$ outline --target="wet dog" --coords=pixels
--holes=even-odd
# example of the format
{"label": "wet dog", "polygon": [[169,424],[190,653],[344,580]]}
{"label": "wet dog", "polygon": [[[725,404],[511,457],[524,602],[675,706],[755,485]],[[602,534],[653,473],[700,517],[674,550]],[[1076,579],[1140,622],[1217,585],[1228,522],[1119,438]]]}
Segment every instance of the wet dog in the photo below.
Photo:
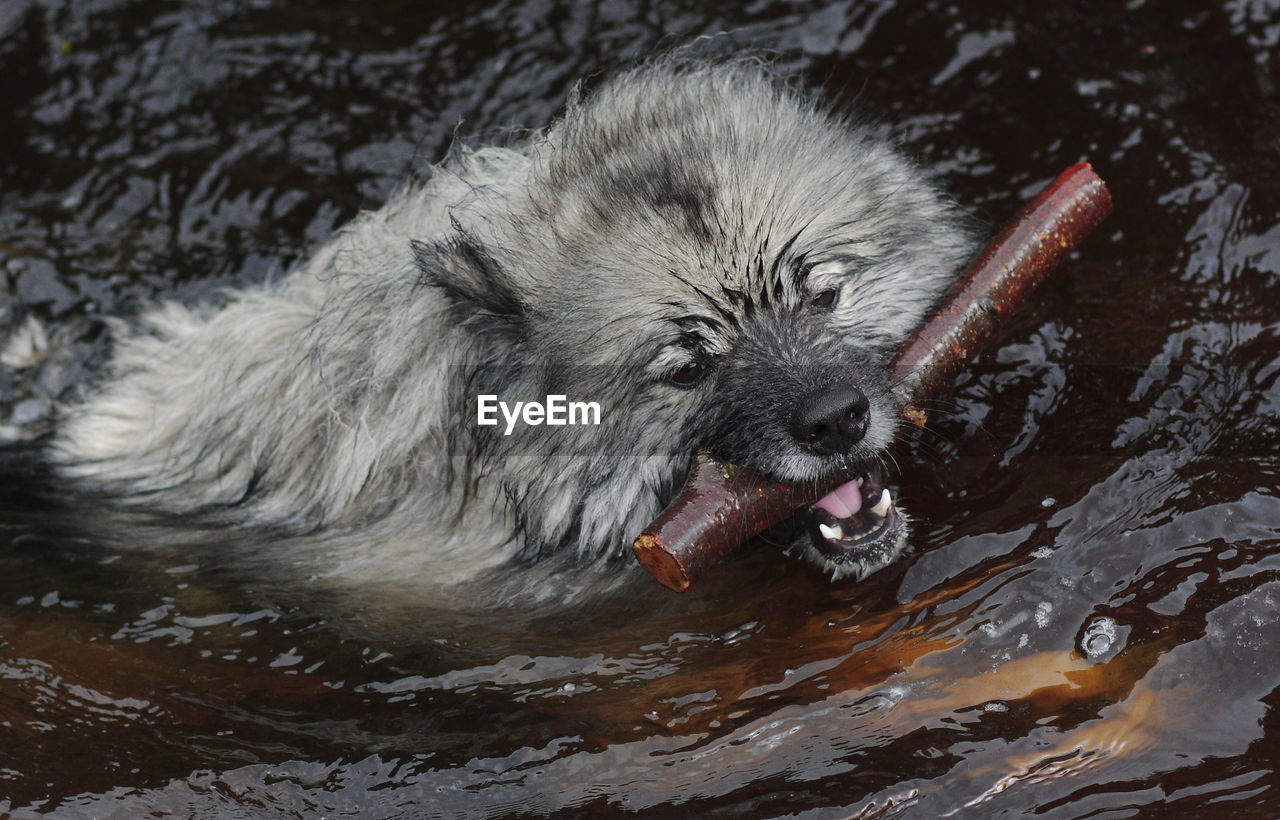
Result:
{"label": "wet dog", "polygon": [[[900,549],[905,529],[874,467],[893,436],[898,403],[887,378],[887,359],[949,283],[973,245],[962,215],[916,166],[866,128],[816,103],[751,59],[704,61],[661,59],[624,73],[589,95],[576,95],[553,124],[515,146],[457,150],[451,158],[339,232],[306,265],[277,281],[236,292],[218,308],[161,304],[119,332],[108,374],[86,400],[67,411],[46,451],[61,475],[86,491],[138,508],[287,534],[372,533],[357,550],[324,555],[332,574],[421,576],[446,585],[515,559],[567,553],[584,562],[617,557],[678,488],[695,448],[704,447],[785,481],[811,480],[851,468],[865,472],[804,514],[803,549],[833,574],[861,574],[885,565]],[[597,405],[595,422],[555,424],[549,415],[555,396],[564,407]],[[499,404],[522,407],[511,420],[494,413]]]}

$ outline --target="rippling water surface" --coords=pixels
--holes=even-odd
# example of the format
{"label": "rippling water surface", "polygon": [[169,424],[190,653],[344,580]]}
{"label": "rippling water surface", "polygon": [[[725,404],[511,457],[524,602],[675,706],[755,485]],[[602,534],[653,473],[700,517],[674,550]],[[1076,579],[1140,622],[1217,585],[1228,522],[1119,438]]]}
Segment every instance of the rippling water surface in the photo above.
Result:
{"label": "rippling water surface", "polygon": [[865,582],[834,584],[765,545],[737,559],[684,597],[647,582],[577,608],[459,614],[281,590],[236,574],[234,561],[135,550],[107,525],[87,528],[44,509],[11,477],[0,492],[0,814],[78,816],[572,816],[629,812],[645,816],[972,817],[1034,813],[1053,817],[1280,816],[1280,612],[1280,220],[1280,106],[1276,92],[1280,8],[1268,0],[1113,4],[1088,15],[1069,4],[847,2],[726,4],[527,1],[473,4],[205,2],[7,0],[0,8],[0,72],[6,92],[0,136],[0,333],[29,332],[31,316],[52,336],[52,358],[0,367],[0,426],[32,430],[53,400],[71,395],[104,354],[104,316],[126,314],[151,297],[207,298],[223,285],[259,281],[297,260],[357,210],[378,205],[409,171],[441,156],[457,132],[488,136],[546,122],[576,80],[697,35],[729,31],[739,42],[770,45],[814,86],[880,117],[969,204],[996,221],[1067,163],[1089,157],[1113,188],[1117,213],[957,386],[952,413],[896,452],[902,496],[917,520],[911,554]]}

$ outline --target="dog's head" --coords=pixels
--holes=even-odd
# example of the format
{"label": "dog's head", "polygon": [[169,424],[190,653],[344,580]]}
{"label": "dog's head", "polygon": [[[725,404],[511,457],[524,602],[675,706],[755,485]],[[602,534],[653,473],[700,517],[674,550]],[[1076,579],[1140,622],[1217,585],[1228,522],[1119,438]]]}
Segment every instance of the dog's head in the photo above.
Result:
{"label": "dog's head", "polygon": [[[868,128],[832,114],[749,60],[710,64],[667,60],[625,74],[586,98],[572,100],[562,118],[523,149],[529,159],[490,192],[480,191],[455,214],[460,231],[447,242],[417,246],[420,265],[488,349],[490,388],[556,394],[602,402],[605,422],[596,432],[546,427],[520,430],[522,453],[541,456],[570,451],[569,438],[585,443],[581,468],[567,465],[508,480],[524,488],[543,487],[544,497],[522,506],[544,535],[603,540],[608,548],[624,544],[674,491],[694,449],[701,446],[784,481],[803,481],[873,465],[893,437],[898,409],[885,369],[891,354],[948,284],[972,243],[957,210],[920,171]],[[862,570],[874,561],[827,550],[824,560]],[[855,487],[827,512],[848,522]],[[494,432],[493,447],[517,446]],[[834,531],[830,516],[814,522]]]}

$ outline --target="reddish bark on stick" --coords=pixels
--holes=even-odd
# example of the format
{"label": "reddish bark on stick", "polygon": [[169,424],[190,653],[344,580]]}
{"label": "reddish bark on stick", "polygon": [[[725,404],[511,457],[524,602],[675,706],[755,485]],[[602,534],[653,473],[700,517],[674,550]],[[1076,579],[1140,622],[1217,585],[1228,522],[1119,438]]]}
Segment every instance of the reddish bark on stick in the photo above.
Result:
{"label": "reddish bark on stick", "polygon": [[[898,395],[904,402],[903,417],[919,426],[925,422],[917,404],[945,392],[964,365],[1068,252],[1112,211],[1109,192],[1087,162],[1069,167],[1007,223],[972,262],[938,306],[896,355],[890,367]],[[787,485],[774,481],[749,468],[734,465],[701,450],[695,456],[688,479],[678,496],[635,541],[633,548],[640,563],[659,581],[676,592],[688,589],[707,570],[749,538],[790,517],[799,508],[814,503],[848,477],[834,476],[820,484]]]}
{"label": "reddish bark on stick", "polygon": [[920,427],[925,418],[914,404],[941,394],[948,389],[970,358],[993,337],[1000,326],[1073,248],[1112,211],[1112,201],[1105,185],[1087,162],[1070,166],[1036,197],[1019,211],[983,249],[932,313],[901,348],[891,364],[891,376],[899,395],[907,403],[902,415]]}
{"label": "reddish bark on stick", "polygon": [[789,517],[798,508],[818,501],[831,488],[811,483],[792,485],[779,483],[751,469],[729,463],[705,450],[699,450],[694,457],[690,473],[679,495],[634,542],[633,549],[640,563],[661,583],[677,592],[687,590],[704,571],[727,555],[749,538]]}

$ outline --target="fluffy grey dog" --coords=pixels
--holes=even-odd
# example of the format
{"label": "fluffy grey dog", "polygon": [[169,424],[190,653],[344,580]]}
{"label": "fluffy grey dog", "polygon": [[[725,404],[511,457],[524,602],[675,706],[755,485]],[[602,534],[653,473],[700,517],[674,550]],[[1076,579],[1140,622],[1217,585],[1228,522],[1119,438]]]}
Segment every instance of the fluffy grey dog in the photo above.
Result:
{"label": "fluffy grey dog", "polygon": [[[783,480],[804,481],[854,467],[867,473],[822,501],[801,521],[804,549],[835,574],[873,571],[896,555],[905,531],[873,468],[894,433],[897,401],[887,380],[887,359],[948,284],[973,244],[959,212],[918,169],[870,131],[805,99],[751,59],[705,62],[667,58],[623,74],[585,98],[574,97],[556,122],[514,147],[464,150],[331,238],[309,263],[278,281],[234,292],[225,306],[196,308],[164,303],[119,332],[109,373],[87,400],[67,412],[48,450],[63,476],[129,505],[318,538],[313,566],[357,582],[382,576],[446,586],[513,559],[568,552],[584,562],[626,555],[628,544],[679,488],[694,449],[704,446]],[[491,394],[508,403],[562,395],[602,406],[599,426],[479,425],[476,397]]]}

